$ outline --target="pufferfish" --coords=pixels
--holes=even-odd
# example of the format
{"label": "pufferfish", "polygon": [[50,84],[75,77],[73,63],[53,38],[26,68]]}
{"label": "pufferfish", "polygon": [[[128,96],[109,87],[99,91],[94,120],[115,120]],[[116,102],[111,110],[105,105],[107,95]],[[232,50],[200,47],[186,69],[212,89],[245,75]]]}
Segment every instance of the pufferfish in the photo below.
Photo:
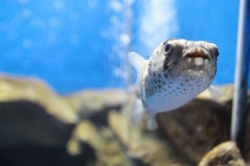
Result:
{"label": "pufferfish", "polygon": [[213,99],[214,98],[218,98],[221,94],[221,92],[211,85],[216,73],[216,68],[217,58],[219,54],[218,48],[215,44],[203,41],[190,41],[176,38],[174,39],[169,39],[161,43],[157,47],[153,52],[149,60],[146,60],[141,56],[133,51],[128,54],[128,59],[131,64],[138,72],[137,82],[139,93],[139,98],[135,99],[132,105],[131,118],[133,124],[138,124],[145,113],[148,117],[147,125],[148,129],[153,130],[158,127],[155,117],[156,114],[160,112],[170,111],[179,108],[194,98],[204,90],[208,89]]}

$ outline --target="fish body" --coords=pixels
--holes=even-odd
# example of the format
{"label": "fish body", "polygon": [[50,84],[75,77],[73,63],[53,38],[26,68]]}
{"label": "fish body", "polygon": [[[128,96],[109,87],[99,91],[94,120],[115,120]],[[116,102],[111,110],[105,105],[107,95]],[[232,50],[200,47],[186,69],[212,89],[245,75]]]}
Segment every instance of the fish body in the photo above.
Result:
{"label": "fish body", "polygon": [[149,60],[146,60],[139,55],[133,52],[128,54],[128,58],[131,64],[135,67],[138,72],[138,77],[137,82],[139,89],[139,94],[140,98],[133,105],[132,120],[134,123],[138,123],[145,112],[149,112],[148,124],[147,125],[149,129],[153,129],[158,128],[155,119],[155,114],[162,112],[173,110],[182,106],[188,102],[210,86],[216,74],[216,64],[219,53],[218,48],[215,44],[202,41],[189,41],[182,39],[170,39],[161,43],[153,52]]}

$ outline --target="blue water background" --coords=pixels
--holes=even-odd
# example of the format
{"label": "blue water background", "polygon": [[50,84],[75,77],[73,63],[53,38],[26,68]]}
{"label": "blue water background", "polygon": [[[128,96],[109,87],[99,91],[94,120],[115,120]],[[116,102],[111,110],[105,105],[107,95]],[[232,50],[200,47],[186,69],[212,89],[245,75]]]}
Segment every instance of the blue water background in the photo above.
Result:
{"label": "blue water background", "polygon": [[[124,1],[120,0],[88,0],[84,1],[72,0],[68,1],[64,0],[39,0],[35,1],[27,0],[0,0],[0,72],[17,75],[34,77],[39,78],[44,80],[59,93],[63,94],[89,88],[97,88],[118,87],[125,88],[127,75],[125,59],[126,51],[126,21],[125,16]],[[130,50],[135,51],[147,58],[153,52],[153,47],[158,45],[163,40],[172,37],[184,38],[190,40],[203,40],[212,42],[218,45],[220,52],[217,74],[214,83],[220,85],[234,82],[235,59],[236,48],[238,17],[238,1],[230,1],[218,0],[212,2],[208,0],[198,1],[192,0],[180,1],[168,0],[162,1],[162,9],[160,15],[163,19],[171,13],[173,17],[168,21],[160,22],[158,27],[154,27],[156,24],[152,20],[151,16],[158,11],[157,7],[151,8],[150,1],[139,0],[135,1],[130,0],[132,12],[131,19],[131,39]],[[156,29],[150,35],[143,33],[143,28],[147,28]],[[141,24],[143,19],[146,24]]]}

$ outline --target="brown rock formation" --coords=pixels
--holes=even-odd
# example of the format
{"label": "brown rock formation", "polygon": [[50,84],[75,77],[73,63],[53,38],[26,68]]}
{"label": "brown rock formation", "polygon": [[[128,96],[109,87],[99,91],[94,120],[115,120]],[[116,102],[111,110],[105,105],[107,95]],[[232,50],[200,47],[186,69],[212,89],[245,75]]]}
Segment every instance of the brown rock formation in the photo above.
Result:
{"label": "brown rock formation", "polygon": [[[219,163],[223,164],[225,160],[221,154],[227,155],[234,159],[237,155],[234,144],[226,143],[221,145],[210,152],[209,151],[219,144],[229,140],[230,124],[233,87],[229,86],[220,87],[224,94],[218,101],[212,101],[209,94],[204,93],[181,108],[174,111],[162,113],[157,116],[160,129],[153,132],[146,129],[145,124],[145,119],[136,127],[131,126],[129,118],[130,106],[134,96],[123,91],[114,89],[106,90],[86,90],[65,96],[60,96],[40,80],[4,76],[0,76],[0,166],[3,162],[8,165],[47,165],[50,163],[63,166],[70,165],[134,165],[139,166],[156,165],[185,166],[194,165],[194,163],[210,163],[212,158],[217,159],[215,163]],[[245,155],[246,162],[250,162],[250,128],[248,126],[246,138]],[[240,160],[231,160],[238,164]],[[250,116],[247,121],[250,126]],[[224,149],[229,147],[229,152]],[[202,158],[208,152],[207,157]],[[22,159],[27,157],[27,161]]]}
{"label": "brown rock formation", "polygon": [[244,166],[246,165],[240,154],[240,152],[235,143],[236,142],[230,141],[226,142],[225,142],[217,146],[207,153],[203,158],[199,164],[199,166],[219,166],[223,165],[230,166]]}

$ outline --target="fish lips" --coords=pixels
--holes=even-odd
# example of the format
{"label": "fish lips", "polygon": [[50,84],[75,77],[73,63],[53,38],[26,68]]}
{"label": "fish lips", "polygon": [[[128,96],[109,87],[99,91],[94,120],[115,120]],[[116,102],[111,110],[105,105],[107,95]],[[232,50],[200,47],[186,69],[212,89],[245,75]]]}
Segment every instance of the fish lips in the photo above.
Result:
{"label": "fish lips", "polygon": [[183,57],[194,58],[200,58],[198,57],[205,59],[211,59],[211,56],[209,52],[203,45],[195,45],[193,46],[186,48],[188,49],[183,50]]}
{"label": "fish lips", "polygon": [[192,47],[184,51],[183,55],[184,61],[189,67],[194,68],[198,68],[196,67],[200,68],[206,66],[204,65],[208,65],[211,59],[211,56],[209,52],[204,48],[199,46],[200,47]]}

